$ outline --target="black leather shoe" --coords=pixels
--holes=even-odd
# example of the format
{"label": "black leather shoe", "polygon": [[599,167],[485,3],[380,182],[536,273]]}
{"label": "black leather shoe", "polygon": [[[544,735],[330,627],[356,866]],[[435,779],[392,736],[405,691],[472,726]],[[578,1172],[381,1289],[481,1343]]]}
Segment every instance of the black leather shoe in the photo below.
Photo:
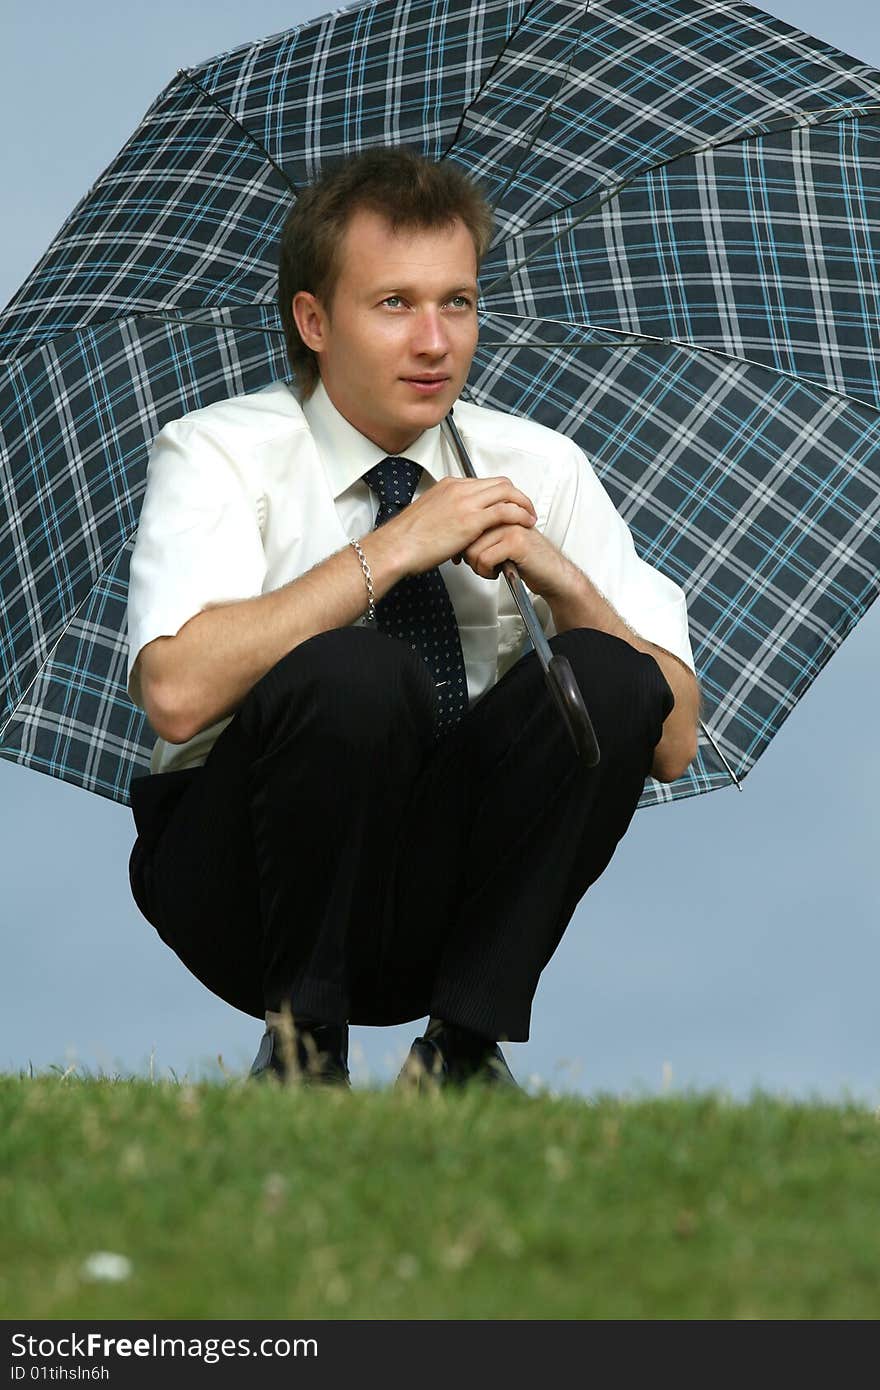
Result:
{"label": "black leather shoe", "polygon": [[294,1055],[289,1066],[285,1064],[284,1043],[276,1029],[267,1027],[249,1074],[260,1081],[274,1074],[280,1081],[307,1084],[351,1086],[348,1068],[348,1026],[316,1023],[294,1027]]}
{"label": "black leather shoe", "polygon": [[398,1076],[396,1084],[400,1088],[427,1091],[445,1086],[458,1087],[474,1083],[516,1090],[521,1090],[509,1069],[498,1044],[487,1041],[481,1044],[474,1041],[474,1035],[447,1026],[428,1037],[420,1037],[414,1040],[407,1058]]}

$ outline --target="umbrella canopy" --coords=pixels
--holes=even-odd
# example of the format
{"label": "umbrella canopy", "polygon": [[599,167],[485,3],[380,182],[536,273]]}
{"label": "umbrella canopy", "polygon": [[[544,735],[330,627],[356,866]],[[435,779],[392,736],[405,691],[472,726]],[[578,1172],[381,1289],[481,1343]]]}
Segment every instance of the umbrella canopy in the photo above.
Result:
{"label": "umbrella canopy", "polygon": [[154,733],[125,693],[127,573],[152,440],[166,422],[194,409],[290,375],[275,300],[278,237],[292,196],[330,160],[375,144],[406,144],[435,159],[452,159],[484,182],[496,212],[497,232],[481,273],[481,340],[465,394],[476,403],[530,416],[578,440],[631,529],[640,555],[684,588],[705,709],[697,760],[677,783],[646,782],[642,806],[742,781],[807,687],[877,595],[880,552],[880,73],[736,0],[531,0],[527,3],[380,0],[241,48],[174,76],[110,166],[69,216],[48,250],[0,317],[0,592],[0,755],[128,804],[130,776],[148,770]]}

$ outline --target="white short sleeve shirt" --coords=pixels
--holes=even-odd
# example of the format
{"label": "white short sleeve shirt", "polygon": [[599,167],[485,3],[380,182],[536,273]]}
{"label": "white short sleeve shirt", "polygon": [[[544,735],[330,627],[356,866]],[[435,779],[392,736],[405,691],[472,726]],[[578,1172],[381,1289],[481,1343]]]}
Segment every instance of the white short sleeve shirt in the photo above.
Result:
{"label": "white short sleeve shirt", "polygon": [[[286,584],[373,528],[379,502],[361,475],[387,455],[339,414],[321,384],[303,405],[291,384],[278,380],[262,390],[212,404],[167,424],[156,437],[148,462],[147,484],[131,560],[128,600],[128,694],[137,708],[144,708],[136,661],[143,647],[159,636],[174,636],[189,619],[207,607],[256,597]],[[633,631],[694,668],[683,589],[637,556],[631,533],[581,449],[562,434],[530,421],[459,401],[454,416],[479,476],[506,476],[534,502],[539,530],[585,573]],[[527,635],[505,580],[480,579],[466,563],[440,565],[459,626],[471,706],[521,655]],[[449,473],[460,477],[461,467],[438,426],[424,432],[405,454],[423,468],[415,497]],[[183,745],[157,740],[150,761],[153,774],[202,764],[231,716],[206,728]],[[556,633],[548,603],[532,593],[539,620],[548,638]]]}

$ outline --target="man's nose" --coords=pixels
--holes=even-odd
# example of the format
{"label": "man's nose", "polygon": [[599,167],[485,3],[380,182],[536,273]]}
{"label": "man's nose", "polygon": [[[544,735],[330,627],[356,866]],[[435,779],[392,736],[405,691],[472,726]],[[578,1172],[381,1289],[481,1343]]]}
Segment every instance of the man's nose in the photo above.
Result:
{"label": "man's nose", "polygon": [[418,314],[415,326],[413,346],[416,353],[427,353],[433,356],[443,356],[448,350],[449,343],[447,328],[440,313],[436,310],[428,309]]}

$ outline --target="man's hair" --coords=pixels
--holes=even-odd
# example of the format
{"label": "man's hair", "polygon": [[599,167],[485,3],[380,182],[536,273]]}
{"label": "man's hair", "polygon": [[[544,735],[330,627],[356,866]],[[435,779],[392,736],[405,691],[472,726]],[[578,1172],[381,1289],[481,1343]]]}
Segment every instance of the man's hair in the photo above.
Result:
{"label": "man's hair", "polygon": [[432,161],[403,146],[372,148],[329,167],[315,182],[301,191],[283,226],[279,253],[278,298],[288,357],[305,399],[312,394],[320,379],[317,356],[302,341],[292,313],[292,300],[299,290],[310,291],[330,313],[340,270],[340,247],[351,218],[358,209],[372,210],[385,218],[392,231],[448,227],[459,217],[473,238],[478,270],[489,246],[493,224],[493,212],[480,186],[453,163]]}

